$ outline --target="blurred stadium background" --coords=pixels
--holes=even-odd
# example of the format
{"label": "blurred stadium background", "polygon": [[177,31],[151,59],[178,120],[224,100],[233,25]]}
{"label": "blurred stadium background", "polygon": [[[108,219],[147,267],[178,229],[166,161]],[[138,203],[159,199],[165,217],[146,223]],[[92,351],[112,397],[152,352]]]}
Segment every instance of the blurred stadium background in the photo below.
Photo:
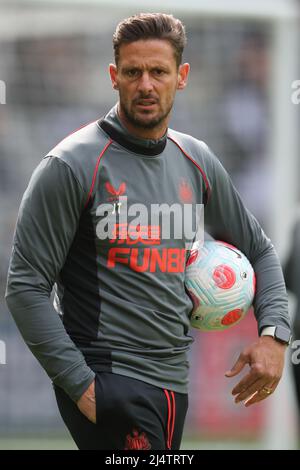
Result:
{"label": "blurred stadium background", "polygon": [[[218,155],[229,172],[247,204],[273,240],[283,261],[287,253],[293,218],[299,198],[299,108],[291,102],[292,82],[300,78],[299,49],[299,2],[295,0],[254,0],[250,2],[234,0],[166,0],[162,3],[158,1],[44,0],[0,1],[0,79],[6,86],[6,104],[0,104],[0,338],[6,345],[6,365],[0,363],[0,449],[21,448],[65,449],[74,447],[58,414],[50,382],[34,358],[26,348],[7,310],[3,298],[12,237],[19,203],[33,169],[50,148],[74,129],[103,115],[115,102],[116,96],[111,89],[106,66],[112,61],[111,37],[116,25],[122,18],[141,11],[163,11],[177,15],[184,21],[189,37],[184,59],[191,63],[192,71],[189,85],[185,92],[178,94],[172,126],[206,141]],[[191,396],[183,449],[212,448],[248,448],[285,449],[298,447],[295,399],[288,360],[286,374],[275,395],[263,403],[249,409],[234,405],[230,393],[233,383],[224,378],[225,371],[231,367],[240,349],[256,335],[254,316],[250,314],[238,327],[223,333],[196,334],[191,353]]]}

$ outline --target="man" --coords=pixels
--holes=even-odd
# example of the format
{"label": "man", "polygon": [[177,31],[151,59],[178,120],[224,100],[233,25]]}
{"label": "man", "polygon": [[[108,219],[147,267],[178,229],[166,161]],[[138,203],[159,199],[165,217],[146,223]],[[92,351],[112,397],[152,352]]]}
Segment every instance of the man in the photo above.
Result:
{"label": "man", "polygon": [[[168,236],[162,236],[165,213],[160,214],[159,224],[138,223],[133,231],[134,221],[124,222],[126,214],[133,216],[135,204],[150,211],[159,204],[205,204],[205,221],[224,240],[239,247],[252,262],[257,275],[256,315],[260,334],[267,333],[243,351],[227,377],[236,376],[247,363],[251,369],[232,390],[237,402],[247,399],[247,406],[262,400],[274,391],[281,377],[289,331],[286,293],[281,269],[273,247],[253,216],[245,209],[224,168],[203,142],[167,128],[176,92],[186,87],[190,64],[180,62],[186,39],[183,24],[169,14],[142,14],[127,19],[119,24],[113,38],[115,62],[109,69],[113,88],[119,92],[119,102],[103,119],[88,125],[62,141],[42,161],[35,171],[23,198],[18,219],[8,280],[7,303],[26,342],[53,381],[60,412],[79,449],[179,449],[187,406],[188,361],[187,354],[192,339],[188,333],[191,302],[184,289],[184,271],[187,241],[185,236],[175,237],[173,228]],[[56,308],[62,317],[62,323],[48,301],[54,282],[57,286]],[[109,232],[107,228],[112,219],[114,228]]]}

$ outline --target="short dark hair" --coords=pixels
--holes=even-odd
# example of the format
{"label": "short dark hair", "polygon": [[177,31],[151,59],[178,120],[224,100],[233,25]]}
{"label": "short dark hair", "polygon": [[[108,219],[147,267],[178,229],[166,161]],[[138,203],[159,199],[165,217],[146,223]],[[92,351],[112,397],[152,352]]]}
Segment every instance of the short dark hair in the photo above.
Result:
{"label": "short dark hair", "polygon": [[183,51],[186,44],[186,39],[185,28],[181,21],[173,17],[173,15],[161,13],[141,13],[123,20],[118,24],[115,32],[113,35],[113,44],[115,60],[116,64],[118,64],[119,56],[119,51],[122,44],[128,44],[139,40],[156,39],[161,39],[169,41],[173,47],[177,66],[181,63]]}

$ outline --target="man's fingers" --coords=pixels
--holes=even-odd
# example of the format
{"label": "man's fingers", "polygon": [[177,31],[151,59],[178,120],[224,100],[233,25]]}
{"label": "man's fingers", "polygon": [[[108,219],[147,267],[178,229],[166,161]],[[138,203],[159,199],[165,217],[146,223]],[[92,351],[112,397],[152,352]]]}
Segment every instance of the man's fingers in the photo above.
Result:
{"label": "man's fingers", "polygon": [[93,381],[88,388],[81,397],[77,403],[77,405],[79,409],[88,420],[95,424],[96,424],[96,407],[95,386],[95,381]]}
{"label": "man's fingers", "polygon": [[226,377],[232,377],[240,373],[241,371],[244,367],[249,361],[248,356],[242,353],[230,371],[227,371],[225,374]]}
{"label": "man's fingers", "polygon": [[276,388],[279,382],[280,381],[277,381],[271,384],[266,385],[258,390],[258,391],[248,398],[244,403],[245,407],[248,407],[263,400],[264,400],[272,395]]}
{"label": "man's fingers", "polygon": [[239,383],[235,385],[235,386],[232,390],[232,394],[235,395],[236,395],[243,392],[255,382],[258,378],[259,377],[254,376],[251,370]]}
{"label": "man's fingers", "polygon": [[232,395],[243,394],[240,401],[246,398],[250,395],[264,386],[266,382],[273,383],[274,379],[265,369],[264,365],[260,363],[255,363],[251,365],[250,372],[232,389]]}
{"label": "man's fingers", "polygon": [[[232,393],[234,395],[246,392],[246,390],[249,390],[249,394],[247,396],[259,389],[259,386],[263,387],[267,380],[266,374],[263,367],[259,364],[253,364],[248,374],[233,388]],[[259,380],[263,381],[257,385],[260,385],[254,389],[252,386]]]}
{"label": "man's fingers", "polygon": [[95,424],[96,424],[96,411],[95,406],[93,407],[90,405],[83,407],[78,406],[79,409],[84,416],[90,421]]}
{"label": "man's fingers", "polygon": [[[235,400],[236,404],[237,403],[244,400],[249,398],[251,396],[258,390],[259,390],[263,387],[265,383],[265,379],[259,379],[252,381],[252,383],[251,383],[241,387],[235,387],[232,392],[233,395],[236,395]],[[238,388],[238,392],[234,391]]]}

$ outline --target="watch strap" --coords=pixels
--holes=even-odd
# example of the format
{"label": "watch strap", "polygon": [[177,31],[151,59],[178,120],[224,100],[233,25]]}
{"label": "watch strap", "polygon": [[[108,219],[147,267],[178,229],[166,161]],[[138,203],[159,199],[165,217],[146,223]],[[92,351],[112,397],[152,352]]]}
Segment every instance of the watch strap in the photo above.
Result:
{"label": "watch strap", "polygon": [[269,327],[264,327],[261,333],[261,336],[270,336],[275,337],[275,334],[276,326],[267,326]]}

